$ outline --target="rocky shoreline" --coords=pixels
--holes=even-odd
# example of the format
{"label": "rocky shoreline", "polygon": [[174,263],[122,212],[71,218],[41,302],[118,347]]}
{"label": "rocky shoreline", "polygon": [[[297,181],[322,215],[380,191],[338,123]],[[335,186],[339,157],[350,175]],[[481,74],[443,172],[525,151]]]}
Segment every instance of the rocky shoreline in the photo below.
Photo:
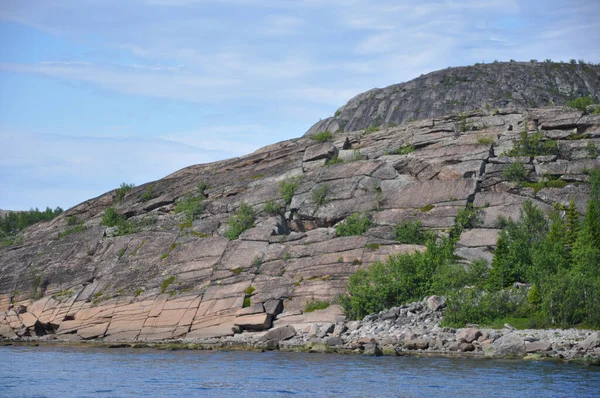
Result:
{"label": "rocky shoreline", "polygon": [[[0,339],[0,345],[69,344],[80,346],[122,347],[172,349],[251,350],[277,350],[289,352],[308,352],[354,354],[373,356],[404,356],[409,355],[426,356],[538,360],[554,360],[595,365],[600,365],[600,331],[577,329],[539,329],[517,330],[508,325],[501,329],[480,328],[475,325],[457,329],[439,326],[442,317],[443,299],[434,295],[424,300],[389,309],[366,317],[360,321],[346,321],[303,324],[290,324],[259,332],[239,331],[232,336],[194,339],[173,339],[150,342],[128,341],[108,342],[101,340],[73,341],[55,336],[8,338]],[[286,313],[281,313],[281,320],[286,319]]]}

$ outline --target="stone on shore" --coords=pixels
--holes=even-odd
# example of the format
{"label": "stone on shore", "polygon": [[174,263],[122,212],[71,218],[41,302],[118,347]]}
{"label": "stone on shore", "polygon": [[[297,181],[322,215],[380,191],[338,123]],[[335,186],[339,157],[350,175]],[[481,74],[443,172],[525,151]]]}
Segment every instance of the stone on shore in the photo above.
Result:
{"label": "stone on shore", "polygon": [[526,342],[526,352],[529,353],[533,353],[546,351],[550,351],[552,348],[552,344],[546,341],[537,341],[535,342]]}
{"label": "stone on shore", "polygon": [[296,331],[294,327],[290,325],[285,326],[273,329],[266,333],[261,339],[263,341],[273,341],[278,342],[286,340],[291,338],[296,335]]}
{"label": "stone on shore", "polygon": [[479,338],[482,334],[480,330],[472,328],[466,328],[468,329],[463,329],[459,332],[457,333],[456,337],[457,341],[464,343],[471,343]]}
{"label": "stone on shore", "polygon": [[524,339],[520,336],[514,333],[510,333],[501,337],[485,348],[484,352],[485,356],[496,358],[502,358],[513,359],[526,357],[526,348]]}
{"label": "stone on shore", "polygon": [[600,347],[600,332],[595,332],[591,334],[582,342],[581,346],[585,349],[588,350],[598,347]]}

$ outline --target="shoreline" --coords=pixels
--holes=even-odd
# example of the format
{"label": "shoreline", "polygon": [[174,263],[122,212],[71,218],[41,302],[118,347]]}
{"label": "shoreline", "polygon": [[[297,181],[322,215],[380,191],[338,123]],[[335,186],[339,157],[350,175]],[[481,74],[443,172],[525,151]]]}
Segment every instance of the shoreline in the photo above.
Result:
{"label": "shoreline", "polygon": [[265,331],[244,331],[229,336],[189,339],[173,339],[149,341],[122,340],[108,341],[99,339],[81,340],[70,340],[68,335],[19,338],[0,340],[0,346],[47,346],[150,349],[167,350],[273,351],[375,356],[405,356],[486,359],[497,359],[553,361],[600,366],[600,331],[572,329],[538,329],[516,330],[507,324],[503,329],[482,328],[475,326],[457,329],[439,326],[442,318],[443,301],[436,295],[422,301],[392,308],[366,317],[360,321],[342,321],[334,323],[287,324]]}

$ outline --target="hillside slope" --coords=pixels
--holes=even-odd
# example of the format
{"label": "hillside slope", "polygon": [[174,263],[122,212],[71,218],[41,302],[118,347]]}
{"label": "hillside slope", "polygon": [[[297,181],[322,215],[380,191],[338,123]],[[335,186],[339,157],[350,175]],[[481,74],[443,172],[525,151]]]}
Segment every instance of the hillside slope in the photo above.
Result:
{"label": "hillside slope", "polygon": [[569,100],[579,97],[590,95],[600,101],[600,65],[545,62],[496,62],[489,64],[477,64],[473,66],[449,68],[424,75],[405,83],[395,84],[381,89],[376,88],[356,96],[338,110],[334,116],[320,121],[308,130],[307,135],[327,130],[334,132],[340,129],[347,132],[365,129],[374,126],[399,125],[412,120],[436,117],[477,109],[492,110],[496,108],[521,108],[566,105]]}
{"label": "hillside slope", "polygon": [[[0,249],[0,335],[68,339],[95,339],[141,341],[174,338],[196,339],[227,335],[244,330],[263,330],[273,326],[335,320],[342,316],[334,298],[345,289],[349,275],[392,254],[424,249],[419,246],[400,244],[394,240],[394,226],[404,221],[419,220],[427,227],[443,233],[452,226],[457,212],[471,203],[481,212],[482,224],[463,233],[456,253],[467,261],[482,257],[489,260],[498,235],[498,216],[518,218],[520,205],[528,198],[547,211],[557,202],[567,204],[572,197],[581,213],[589,196],[586,170],[600,166],[600,115],[586,115],[571,109],[554,107],[534,109],[500,109],[422,120],[369,133],[363,131],[335,133],[329,141],[320,143],[309,137],[277,143],[240,158],[185,168],[163,179],[132,189],[119,202],[115,190],[80,204],[47,223],[40,223],[26,230],[21,242]],[[499,156],[520,138],[521,130],[556,143],[555,155],[510,157]],[[372,226],[363,236],[337,236],[333,227],[357,211],[372,216]],[[503,171],[513,163],[522,163],[531,183],[550,178],[560,184],[526,187],[507,181]],[[232,218],[244,205],[249,205],[256,216],[251,228],[231,239],[227,237]],[[187,220],[182,200],[194,207],[192,197],[203,197],[202,213],[194,221]],[[122,216],[119,228],[100,225],[112,207]],[[312,299],[332,304],[325,310],[302,313]],[[334,158],[338,163],[325,165]]]}

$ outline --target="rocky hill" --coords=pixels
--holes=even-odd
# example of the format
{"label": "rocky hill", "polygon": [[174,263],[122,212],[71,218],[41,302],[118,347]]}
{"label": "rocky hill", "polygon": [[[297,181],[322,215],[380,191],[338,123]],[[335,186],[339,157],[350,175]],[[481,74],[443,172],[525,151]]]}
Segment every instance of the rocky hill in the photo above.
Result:
{"label": "rocky hill", "polygon": [[327,130],[334,132],[340,130],[347,132],[375,127],[399,125],[413,120],[436,117],[477,109],[492,110],[496,108],[519,108],[566,105],[569,100],[588,95],[600,100],[600,65],[582,63],[526,62],[495,62],[490,64],[477,64],[472,66],[449,68],[427,74],[405,83],[395,84],[382,89],[376,88],[358,95],[336,111],[334,116],[320,121],[308,130],[307,135]]}
{"label": "rocky hill", "polygon": [[[546,211],[555,203],[567,204],[573,197],[581,213],[589,194],[586,170],[600,166],[600,117],[564,107],[533,108],[508,108],[470,111],[463,114],[424,119],[393,127],[337,133],[280,142],[243,157],[185,168],[160,180],[127,190],[115,190],[71,208],[50,222],[32,225],[14,245],[0,248],[0,336],[25,337],[143,341],[174,338],[201,339],[286,325],[303,325],[317,321],[334,322],[342,317],[334,298],[345,289],[349,275],[392,254],[423,250],[422,246],[401,244],[394,240],[394,226],[405,221],[420,220],[423,225],[442,234],[452,227],[456,213],[470,204],[479,212],[483,223],[462,233],[457,252],[466,262],[478,258],[490,259],[498,234],[498,216],[518,217],[520,205],[529,198]],[[357,211],[371,218],[371,227],[360,236],[338,236],[334,227]],[[553,153],[536,156],[502,156],[522,139],[522,132],[541,141]],[[524,181],[508,182],[506,170],[518,163],[526,173]],[[312,305],[324,309],[308,312]]]}

